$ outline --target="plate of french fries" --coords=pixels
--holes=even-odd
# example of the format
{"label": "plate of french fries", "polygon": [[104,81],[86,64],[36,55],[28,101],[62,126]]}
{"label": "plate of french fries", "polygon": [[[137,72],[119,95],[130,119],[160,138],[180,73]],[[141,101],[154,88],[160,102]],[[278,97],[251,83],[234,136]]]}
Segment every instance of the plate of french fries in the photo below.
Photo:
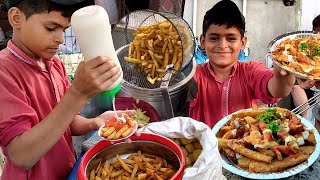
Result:
{"label": "plate of french fries", "polygon": [[320,81],[320,33],[313,31],[299,31],[295,32],[287,33],[280,36],[271,42],[273,43],[270,48],[273,62],[282,68],[300,78],[305,79],[316,80]]}
{"label": "plate of french fries", "polygon": [[315,128],[312,123],[300,116],[295,114],[288,110],[283,108],[259,108],[255,107],[252,109],[247,109],[238,111],[227,116],[218,122],[213,128],[213,132],[216,136],[218,140],[219,151],[223,160],[223,167],[233,173],[247,178],[256,179],[274,179],[285,178],[301,172],[313,164],[319,156],[320,152],[320,137],[318,132]]}
{"label": "plate of french fries", "polygon": [[[119,120],[116,116],[114,116],[110,119],[106,121],[104,125],[99,128],[98,132],[99,136],[107,140],[112,141],[116,141],[125,139],[129,137],[134,134],[137,130],[138,126],[138,123],[137,122],[132,120],[127,114],[124,113],[119,116]],[[120,119],[125,119],[125,122],[124,122]]]}

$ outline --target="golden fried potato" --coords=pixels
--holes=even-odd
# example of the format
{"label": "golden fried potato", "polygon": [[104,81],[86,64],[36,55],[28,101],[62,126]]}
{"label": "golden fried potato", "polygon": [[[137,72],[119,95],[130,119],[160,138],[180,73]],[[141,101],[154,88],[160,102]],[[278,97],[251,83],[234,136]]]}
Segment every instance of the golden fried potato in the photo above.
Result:
{"label": "golden fried potato", "polygon": [[181,138],[180,140],[182,144],[186,145],[187,144],[191,143],[193,140],[194,139]]}
{"label": "golden fried potato", "polygon": [[197,141],[193,142],[192,144],[194,147],[194,149],[202,149],[202,148],[201,144]]}
{"label": "golden fried potato", "polygon": [[193,155],[194,162],[195,161],[196,161],[200,155],[202,151],[203,150],[198,149],[194,150]]}
{"label": "golden fried potato", "polygon": [[186,145],[185,146],[185,147],[188,153],[193,153],[194,149],[195,149],[193,145],[191,143]]}

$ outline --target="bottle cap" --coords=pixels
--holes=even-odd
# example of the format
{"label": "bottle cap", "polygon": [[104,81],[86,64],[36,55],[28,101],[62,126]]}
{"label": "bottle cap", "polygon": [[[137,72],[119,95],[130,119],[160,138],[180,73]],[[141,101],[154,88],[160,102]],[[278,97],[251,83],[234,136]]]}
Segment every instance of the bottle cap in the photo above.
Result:
{"label": "bottle cap", "polygon": [[119,85],[112,89],[107,91],[102,92],[101,95],[110,96],[114,97],[116,93],[118,93],[119,92],[121,88],[121,84],[119,84]]}

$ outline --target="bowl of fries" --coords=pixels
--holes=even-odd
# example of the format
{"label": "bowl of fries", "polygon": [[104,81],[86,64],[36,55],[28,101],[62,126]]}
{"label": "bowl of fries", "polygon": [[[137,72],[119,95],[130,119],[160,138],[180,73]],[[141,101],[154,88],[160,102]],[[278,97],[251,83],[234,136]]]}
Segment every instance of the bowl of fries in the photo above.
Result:
{"label": "bowl of fries", "polygon": [[123,113],[117,117],[115,116],[105,122],[105,124],[100,127],[98,131],[98,135],[103,138],[110,141],[116,141],[125,139],[131,136],[136,132],[138,127],[138,123],[130,118],[128,115]]}
{"label": "bowl of fries", "polygon": [[186,161],[185,157],[181,149],[172,140],[160,135],[149,133],[141,133],[141,136],[131,136],[132,143],[119,142],[119,141],[112,144],[108,141],[101,141],[86,152],[81,161],[77,172],[79,180],[94,179],[131,179],[148,179],[152,178],[157,179],[181,179],[183,174]]}
{"label": "bowl of fries", "polygon": [[218,140],[220,153],[223,160],[223,168],[233,173],[247,178],[256,179],[274,179],[285,178],[301,172],[313,164],[319,156],[320,152],[320,137],[318,132],[313,125],[307,120],[297,115],[286,109],[280,108],[263,108],[259,109],[247,109],[238,111],[227,116],[218,122],[213,128],[213,132],[216,136]]}

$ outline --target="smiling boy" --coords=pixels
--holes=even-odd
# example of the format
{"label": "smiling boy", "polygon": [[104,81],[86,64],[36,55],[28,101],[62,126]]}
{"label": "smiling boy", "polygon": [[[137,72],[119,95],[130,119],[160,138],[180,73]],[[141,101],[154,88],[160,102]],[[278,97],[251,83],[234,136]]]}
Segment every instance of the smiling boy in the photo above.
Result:
{"label": "smiling boy", "polygon": [[249,108],[259,100],[266,104],[276,103],[280,98],[287,96],[292,88],[295,80],[294,76],[289,74],[282,70],[277,66],[274,67],[274,71],[268,69],[261,63],[252,61],[243,63],[237,60],[239,52],[245,48],[247,39],[244,35],[245,29],[245,23],[242,15],[235,3],[229,0],[222,0],[216,4],[205,14],[203,22],[203,32],[200,38],[201,45],[206,51],[209,62],[198,66],[194,78],[198,86],[198,92],[195,99],[190,102],[190,107],[189,111],[190,117],[205,123],[211,128],[221,119],[229,114],[241,109]]}
{"label": "smiling boy", "polygon": [[122,73],[119,67],[107,57],[97,57],[87,62],[80,62],[71,86],[63,64],[55,55],[59,46],[64,40],[64,30],[69,27],[71,14],[76,10],[93,3],[93,1],[85,0],[9,0],[7,4],[8,10],[8,19],[13,29],[13,38],[8,43],[6,49],[0,51],[0,100],[1,104],[0,113],[0,146],[7,158],[1,179],[31,179],[52,180],[66,179],[74,166],[76,160],[74,148],[72,142],[71,135],[82,135],[99,128],[105,122],[101,119],[108,118],[108,112],[103,114],[98,118],[88,119],[78,115],[81,109],[91,97],[107,89]]}

